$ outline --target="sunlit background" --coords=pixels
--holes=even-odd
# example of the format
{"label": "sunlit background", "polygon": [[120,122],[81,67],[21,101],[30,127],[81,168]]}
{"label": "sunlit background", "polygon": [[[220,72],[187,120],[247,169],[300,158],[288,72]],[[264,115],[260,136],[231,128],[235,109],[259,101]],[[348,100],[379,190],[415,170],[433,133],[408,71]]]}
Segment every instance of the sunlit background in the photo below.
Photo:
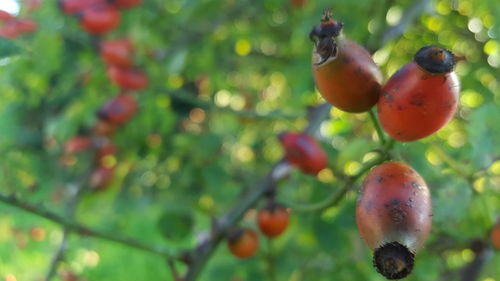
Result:
{"label": "sunlit background", "polygon": [[13,14],[17,14],[19,11],[19,4],[17,1],[11,0],[4,0],[0,1],[0,9],[8,12]]}

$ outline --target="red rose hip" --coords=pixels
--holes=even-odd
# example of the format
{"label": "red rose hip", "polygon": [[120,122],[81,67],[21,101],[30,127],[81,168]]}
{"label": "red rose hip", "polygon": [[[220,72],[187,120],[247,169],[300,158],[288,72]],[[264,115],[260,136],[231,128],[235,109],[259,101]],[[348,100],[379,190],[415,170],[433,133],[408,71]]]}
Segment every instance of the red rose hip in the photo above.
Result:
{"label": "red rose hip", "polygon": [[457,76],[452,70],[455,63],[454,55],[449,51],[443,48],[435,46],[427,46],[419,50],[416,54],[413,62],[408,63],[400,69],[389,79],[384,87],[378,103],[378,114],[384,130],[394,139],[405,142],[418,140],[434,133],[447,124],[452,118],[457,108],[460,87]]}
{"label": "red rose hip", "polygon": [[249,229],[238,229],[233,231],[229,234],[228,241],[228,247],[233,255],[239,258],[248,258],[252,256],[257,252],[259,245],[259,240],[256,231]]}
{"label": "red rose hip", "polygon": [[258,211],[257,217],[257,221],[260,229],[265,236],[272,238],[278,236],[284,232],[288,226],[289,222],[289,215],[285,207],[275,203],[272,203]]}
{"label": "red rose hip", "polygon": [[117,9],[108,5],[103,6],[93,6],[84,10],[82,14],[80,23],[83,29],[87,32],[91,34],[102,34],[110,31],[116,28],[120,21],[121,16]]}
{"label": "red rose hip", "polygon": [[428,187],[420,175],[407,164],[400,162],[385,162],[371,170],[365,178],[356,208],[356,220],[359,232],[370,249],[374,250],[374,264],[378,271],[388,279],[399,279],[408,275],[413,267],[415,253],[421,248],[431,229],[432,204]]}
{"label": "red rose hip", "polygon": [[132,56],[134,48],[130,40],[126,39],[116,39],[112,40],[107,40],[101,43],[100,48],[100,52],[101,56],[105,62],[109,65],[114,65],[124,67],[130,67],[132,64]]}
{"label": "red rose hip", "polygon": [[285,158],[290,164],[299,168],[302,172],[315,175],[319,172],[327,167],[327,157],[322,148],[314,138],[304,133],[283,132],[279,135],[279,139],[285,151]]}
{"label": "red rose hip", "polygon": [[315,45],[313,52],[312,65],[314,78],[317,88],[325,100],[334,106],[346,112],[357,113],[366,111],[370,109],[377,103],[381,90],[382,74],[368,52],[361,46],[355,42],[344,37],[341,33],[343,24],[334,20],[330,12],[326,11],[322,19],[320,25],[315,26],[310,34],[310,38],[314,41]]}
{"label": "red rose hip", "polygon": [[102,120],[114,125],[122,125],[126,123],[134,116],[137,111],[138,107],[137,102],[133,96],[129,94],[123,93],[112,99],[102,106],[97,113],[97,116]]}

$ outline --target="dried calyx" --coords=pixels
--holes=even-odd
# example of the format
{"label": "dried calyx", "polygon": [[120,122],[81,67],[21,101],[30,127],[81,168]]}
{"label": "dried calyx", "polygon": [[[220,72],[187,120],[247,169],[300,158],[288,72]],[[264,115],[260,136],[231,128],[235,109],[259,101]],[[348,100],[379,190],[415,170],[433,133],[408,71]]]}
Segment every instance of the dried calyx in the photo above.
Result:
{"label": "dried calyx", "polygon": [[453,70],[456,60],[454,54],[448,50],[438,46],[430,45],[422,48],[416,53],[414,59],[417,64],[426,71],[432,74],[442,74],[451,72]]}
{"label": "dried calyx", "polygon": [[375,249],[373,261],[376,268],[378,272],[390,280],[399,279],[403,278],[410,274],[413,268],[414,262],[414,253],[405,246],[397,242],[391,242],[384,245],[376,249]]}
{"label": "dried calyx", "polygon": [[315,51],[320,57],[320,61],[314,64],[318,65],[322,64],[330,58],[335,58],[337,54],[337,44],[335,38],[340,34],[343,27],[343,23],[335,21],[332,15],[331,10],[327,9],[324,13],[322,18],[320,24],[315,26],[311,31],[309,35],[310,39],[315,43]]}

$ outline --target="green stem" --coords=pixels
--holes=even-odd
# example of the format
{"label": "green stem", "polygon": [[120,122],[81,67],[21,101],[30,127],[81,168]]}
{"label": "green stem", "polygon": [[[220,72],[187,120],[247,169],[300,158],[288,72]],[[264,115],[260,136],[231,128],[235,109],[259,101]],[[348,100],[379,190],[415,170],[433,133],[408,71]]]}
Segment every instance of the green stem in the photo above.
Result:
{"label": "green stem", "polygon": [[389,152],[393,147],[395,142],[391,138],[383,147],[380,154],[376,158],[365,164],[357,171],[357,173],[347,178],[344,182],[340,190],[336,192],[331,193],[325,200],[319,202],[306,205],[299,205],[291,203],[287,203],[286,205],[291,207],[294,211],[299,212],[314,212],[321,211],[327,208],[335,206],[340,203],[346,194],[355,187],[355,182],[360,178],[373,167],[389,159]]}
{"label": "green stem", "polygon": [[381,144],[384,145],[385,145],[386,141],[386,137],[382,129],[379,121],[372,107],[369,111],[369,115],[372,122],[374,126],[377,133],[377,135]]}

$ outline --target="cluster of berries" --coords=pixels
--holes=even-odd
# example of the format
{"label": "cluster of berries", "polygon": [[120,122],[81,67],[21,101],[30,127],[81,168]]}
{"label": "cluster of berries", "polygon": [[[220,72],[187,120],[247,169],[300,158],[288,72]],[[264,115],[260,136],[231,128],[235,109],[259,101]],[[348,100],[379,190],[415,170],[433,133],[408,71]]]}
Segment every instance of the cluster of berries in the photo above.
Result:
{"label": "cluster of berries", "polygon": [[[131,120],[138,110],[138,103],[130,91],[138,91],[146,89],[148,85],[148,78],[146,74],[133,65],[134,46],[129,38],[118,38],[116,39],[104,39],[100,43],[99,48],[100,56],[107,66],[107,74],[112,83],[120,88],[120,93],[115,97],[107,101],[97,112],[97,120],[90,134],[85,134],[74,137],[67,141],[65,148],[66,155],[72,155],[79,152],[89,150],[95,151],[95,167],[90,179],[90,186],[96,190],[103,190],[111,185],[115,171],[117,150],[111,139],[119,126],[123,126]],[[118,10],[132,8],[141,4],[142,0],[61,0],[59,4],[62,11],[67,14],[74,15],[79,18],[82,28],[91,35],[102,34],[110,31],[118,26],[120,17]]]}
{"label": "cluster of berries", "polygon": [[78,19],[83,30],[90,34],[97,35],[107,33],[115,29],[119,25],[121,17],[120,10],[133,8],[139,6],[142,2],[142,0],[60,0],[59,5],[62,11],[67,14],[74,16]]}

